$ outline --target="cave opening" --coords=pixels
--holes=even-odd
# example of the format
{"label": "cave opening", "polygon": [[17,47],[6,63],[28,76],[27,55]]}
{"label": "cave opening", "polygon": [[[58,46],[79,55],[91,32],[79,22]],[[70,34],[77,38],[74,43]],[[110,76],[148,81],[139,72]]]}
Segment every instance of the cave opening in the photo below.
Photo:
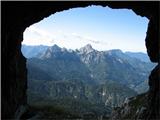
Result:
{"label": "cave opening", "polygon": [[[53,13],[68,9],[70,8],[83,7],[93,4],[96,5],[108,6],[115,9],[115,8],[122,9],[124,8],[133,10],[136,14],[149,19],[149,22],[145,40],[147,49],[147,53],[151,61],[158,64],[152,71],[149,76],[149,91],[147,97],[143,98],[142,102],[144,103],[146,99],[147,108],[142,107],[137,109],[137,111],[130,115],[130,111],[134,110],[136,108],[130,108],[127,104],[121,108],[116,109],[117,112],[113,113],[114,114],[113,119],[126,119],[126,114],[128,119],[145,119],[149,120],[151,119],[155,119],[159,120],[160,116],[159,109],[159,101],[160,97],[159,88],[159,37],[160,39],[159,32],[159,7],[160,3],[158,1],[150,2],[152,1],[144,2],[100,2],[22,2],[17,4],[17,2],[7,2],[3,1],[2,4],[2,57],[2,80],[1,84],[2,90],[1,94],[2,104],[2,119],[19,119],[23,114],[27,114],[26,111],[26,89],[27,77],[26,64],[26,60],[23,56],[20,49],[21,45],[21,41],[23,40],[23,33],[26,28],[27,27],[39,21]],[[134,98],[133,102],[138,99],[139,98]],[[127,109],[129,111],[123,111]]]}
{"label": "cave opening", "polygon": [[[40,29],[33,26],[30,27],[30,30],[32,33],[37,34],[39,36],[39,38],[42,38],[41,41],[46,41],[48,39],[49,40],[47,44],[44,46],[44,43],[41,43],[37,46],[35,45],[38,42],[32,44],[32,46],[25,46],[22,44],[22,52],[24,56],[26,56],[27,59],[27,65],[29,66],[29,68],[27,68],[30,75],[28,76],[28,86],[29,88],[32,88],[26,92],[33,96],[30,97],[33,100],[32,102],[35,104],[34,109],[41,109],[41,111],[45,111],[46,108],[48,111],[50,111],[47,113],[44,112],[45,114],[43,117],[47,115],[48,117],[54,117],[49,114],[49,112],[55,112],[55,116],[56,114],[65,115],[65,114],[70,114],[71,117],[95,117],[95,114],[98,114],[98,117],[101,116],[103,114],[103,116],[106,116],[107,119],[111,113],[108,112],[112,108],[108,107],[109,104],[112,105],[112,107],[119,107],[119,104],[114,104],[113,101],[117,101],[123,103],[125,101],[123,97],[123,100],[121,100],[122,98],[119,98],[114,96],[124,96],[119,93],[117,94],[115,93],[112,94],[111,96],[110,94],[106,93],[106,88],[109,88],[111,85],[112,87],[108,91],[113,90],[113,88],[116,92],[118,91],[122,93],[128,91],[132,92],[128,94],[134,94],[132,96],[138,95],[133,92],[131,89],[140,91],[139,93],[143,93],[146,92],[148,90],[148,83],[147,80],[143,81],[142,85],[140,85],[142,81],[136,81],[136,78],[133,79],[132,82],[128,80],[126,84],[122,83],[115,84],[115,81],[113,80],[120,78],[121,77],[131,78],[131,76],[128,77],[120,75],[117,73],[116,74],[113,71],[115,71],[116,69],[117,71],[121,71],[122,68],[124,69],[132,66],[133,68],[131,68],[131,73],[137,69],[139,69],[139,71],[137,71],[137,74],[134,74],[134,76],[138,75],[139,77],[137,77],[138,79],[141,79],[141,76],[147,73],[147,75],[145,75],[145,79],[148,79],[148,75],[150,73],[150,71],[154,66],[152,63],[150,63],[149,59],[146,53],[145,59],[149,61],[143,61],[142,58],[145,58],[141,56],[142,54],[141,53],[138,53],[139,57],[136,56],[136,53],[125,51],[125,50],[122,51],[117,49],[121,49],[114,46],[112,49],[116,49],[116,50],[109,51],[110,49],[107,49],[103,45],[107,44],[107,47],[111,47],[113,45],[113,43],[106,43],[107,40],[105,41],[97,41],[95,38],[97,37],[89,37],[80,36],[82,33],[80,35],[72,31],[72,33],[70,33],[73,37],[69,37],[68,34],[63,34],[66,33],[66,31],[57,30],[59,28],[54,27],[50,29],[54,29],[55,28],[55,33],[53,33],[53,38],[51,37],[52,35],[48,34],[46,31],[43,31],[43,29]],[[107,61],[108,63],[101,63],[97,65],[101,65],[97,67],[98,70],[92,71],[95,68],[95,65],[93,65],[84,58],[82,58],[81,60],[85,60],[83,61],[84,63],[79,63],[79,61],[77,62],[76,60],[80,60],[77,58],[77,54],[75,58],[75,52],[80,52],[78,54],[80,54],[82,56],[86,55],[86,53],[84,54],[81,52],[87,52],[87,56],[89,53],[93,53],[94,50],[95,53],[93,55],[94,56],[96,54],[97,55],[98,53],[102,54],[103,51],[107,51],[107,53],[105,53],[105,55],[107,54],[107,59],[113,60],[114,62]],[[104,102],[99,104],[100,100],[98,100],[98,104],[100,106],[100,108],[97,108],[97,103],[87,103],[89,98],[86,97],[85,94],[87,94],[88,96],[90,96],[90,93],[93,98],[90,99],[91,101],[94,101],[95,96],[90,91],[93,91],[91,89],[93,89],[87,84],[87,86],[83,86],[83,82],[78,81],[79,79],[75,78],[75,75],[84,78],[87,82],[90,82],[88,79],[92,79],[92,77],[95,77],[96,80],[102,79],[99,84],[101,85],[101,87],[94,85],[94,90],[97,89],[97,93],[94,93],[97,97],[101,96],[101,101]],[[115,69],[109,70],[113,72],[109,72],[110,74],[115,74],[111,77],[111,76],[105,76],[107,73],[105,73],[107,71],[105,70],[99,73],[100,70],[104,69],[105,66],[107,68],[108,66],[113,67],[113,66],[110,66],[111,63],[112,65],[116,66]],[[84,39],[85,42],[83,43],[77,44],[80,45],[81,44],[84,45],[85,44],[86,46],[82,48],[86,48],[82,49],[79,46],[77,46],[77,49],[74,48],[76,46],[76,44],[70,46],[74,41],[69,41],[70,39],[74,39],[76,42],[81,40],[80,39]],[[67,112],[63,110],[69,107],[66,104],[73,105],[74,114],[73,111],[67,111]],[[137,45],[134,44],[134,42],[129,41],[129,48],[133,47],[133,46],[139,46],[139,44]],[[90,111],[87,111],[86,108],[83,110],[84,106],[89,105],[90,106],[93,105],[93,108],[89,109]],[[56,31],[58,31],[59,33],[61,33],[60,36],[54,39]],[[109,84],[104,84],[104,80],[103,79],[111,79],[111,81],[109,80]],[[67,42],[64,40],[62,43],[58,43],[60,40],[67,38],[68,40]],[[51,57],[54,57],[55,59],[53,60],[55,63],[51,63],[51,61],[49,61]],[[78,68],[79,71],[81,70],[82,73],[79,75],[75,68]],[[69,68],[70,66],[75,67],[73,69],[71,69],[69,73],[67,68]],[[123,39],[125,38],[124,36],[121,39],[123,42],[120,43],[127,43],[128,41],[123,41]],[[56,45],[53,44],[56,39],[60,39],[58,40]],[[67,73],[66,76],[64,76],[64,78],[58,77]],[[46,64],[51,63],[53,66],[47,65],[48,68],[46,68]],[[89,71],[86,70],[86,66],[89,66],[90,68]],[[98,73],[99,77],[97,78],[94,76],[96,73]],[[80,98],[80,101],[85,103],[83,104],[78,101],[77,98]],[[82,108],[82,114],[77,114]],[[137,63],[143,68],[138,68],[138,66],[136,66]],[[125,73],[130,74],[129,68]],[[70,61],[73,61],[69,65],[65,66],[65,64],[68,64]],[[53,70],[53,68],[57,68],[52,72],[46,70]],[[72,97],[72,99],[76,99],[76,101],[73,101],[68,97]],[[70,46],[71,47],[66,49],[62,47]],[[64,59],[63,57],[70,57],[67,59],[65,58],[65,61],[61,60]],[[130,56],[128,58],[122,59],[122,57]],[[62,95],[63,93],[61,91],[63,92],[67,90],[66,94]],[[86,77],[86,73],[91,76],[90,77]],[[66,77],[67,79],[72,79],[71,81],[66,81]],[[136,81],[136,84],[134,86],[133,83],[134,80]],[[32,91],[33,93],[30,93],[28,91],[30,91],[31,89],[34,90]],[[119,66],[121,68],[117,70],[117,66]],[[35,78],[38,78],[39,80],[34,81]],[[143,36],[143,43],[145,38],[145,36]],[[50,100],[47,100],[43,98],[49,98]],[[94,44],[102,44],[98,46]],[[36,58],[34,58],[38,56],[40,60]],[[100,78],[100,76],[104,76],[104,78]],[[115,56],[120,58],[115,59]],[[125,65],[120,65],[126,62]],[[64,80],[59,82],[59,79]],[[126,84],[131,84],[126,87]],[[114,89],[114,86],[119,89]],[[115,97],[115,100],[112,100],[113,97]],[[134,58],[135,60],[131,60],[131,58]],[[83,65],[86,63],[90,65]],[[142,87],[145,86],[144,91]],[[143,47],[145,47],[145,43],[142,44],[144,45]],[[40,52],[37,53],[37,50],[39,50]],[[126,62],[127,60],[132,63]],[[58,71],[60,72],[56,74],[55,73]],[[45,79],[48,79],[48,81],[46,82]],[[62,44],[66,42],[66,45]],[[125,47],[128,46],[128,44],[125,45]],[[85,50],[89,50],[89,53]],[[90,56],[88,56],[88,59],[90,59]],[[63,71],[63,69],[67,69],[67,70]],[[102,72],[104,72],[105,75],[102,74]],[[122,86],[120,86],[118,84],[122,84]],[[57,97],[58,99],[53,99],[54,98]],[[107,106],[108,108],[105,108],[104,106]],[[25,35],[24,35],[24,40],[25,40]],[[26,51],[24,47],[27,48]],[[27,51],[27,49],[32,51]],[[65,67],[60,69],[60,67]],[[89,73],[91,71],[94,73]],[[79,92],[84,92],[83,94]],[[69,28],[69,26],[66,27],[66,28]],[[130,32],[133,34],[133,31]],[[111,36],[110,38],[114,39]],[[121,46],[119,43],[118,46]],[[41,55],[40,52],[43,52]],[[48,63],[45,63],[46,60]],[[79,86],[76,86],[77,83]],[[65,98],[65,101],[62,100]],[[35,38],[35,36],[31,36]],[[114,41],[114,40],[110,40],[110,41]],[[125,56],[124,54],[128,54]],[[129,64],[129,66],[125,66]],[[125,82],[123,80],[119,80]],[[64,106],[60,106],[60,104]],[[76,37],[77,41],[75,40]],[[27,54],[25,55],[24,52]],[[37,100],[36,97],[39,99]],[[44,103],[46,104],[43,106]],[[148,28],[145,28],[145,30]],[[124,48],[124,46],[121,47]],[[53,52],[53,54],[50,53]],[[140,61],[143,63],[140,63]],[[71,73],[74,75],[71,75]],[[52,74],[52,76],[49,75]],[[55,76],[58,78],[55,78]],[[52,81],[54,79],[55,81]],[[38,91],[38,94],[36,93]],[[87,98],[87,101],[85,101]],[[131,97],[130,95],[128,96]],[[96,29],[94,29],[96,31]],[[101,33],[101,31],[99,33]],[[74,56],[74,58],[72,58]],[[141,58],[139,58],[141,56]],[[141,73],[143,71],[143,73]],[[136,88],[134,88],[136,86]]]}

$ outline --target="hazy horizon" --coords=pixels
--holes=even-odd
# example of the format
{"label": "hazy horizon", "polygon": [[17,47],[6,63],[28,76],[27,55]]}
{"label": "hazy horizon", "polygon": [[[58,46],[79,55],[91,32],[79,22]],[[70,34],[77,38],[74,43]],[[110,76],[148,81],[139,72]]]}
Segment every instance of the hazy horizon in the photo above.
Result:
{"label": "hazy horizon", "polygon": [[22,44],[29,45],[37,45],[52,46],[55,44],[62,48],[70,49],[74,50],[83,47],[87,44],[91,44],[93,48],[99,51],[104,51],[114,49],[119,49],[125,52],[129,51],[130,52],[141,52],[146,53],[145,40],[148,23],[148,19],[144,17],[137,16],[132,10],[122,9],[112,9],[108,7],[96,6],[89,6],[84,8],[75,8],[55,13],[39,22],[32,25],[25,30],[24,35],[24,39]]}
{"label": "hazy horizon", "polygon": [[[74,49],[67,48],[58,46],[59,45],[55,44],[51,46],[45,45],[40,45],[42,44],[38,45],[29,45],[23,44],[21,45],[34,47],[43,46],[51,47],[55,45],[56,45],[62,49],[64,48],[64,49],[76,51],[74,50],[80,50],[80,48]],[[141,52],[135,51],[124,51],[120,49],[115,49],[117,48],[113,49],[103,50],[100,51],[105,51],[116,50],[121,50],[123,53],[128,52],[137,53],[141,53],[148,54],[146,52],[140,51]],[[86,45],[81,47],[81,48],[86,46],[87,44]],[[93,48],[93,45],[92,48],[95,49],[95,50],[97,49]],[[101,50],[97,50],[98,51],[99,51]]]}

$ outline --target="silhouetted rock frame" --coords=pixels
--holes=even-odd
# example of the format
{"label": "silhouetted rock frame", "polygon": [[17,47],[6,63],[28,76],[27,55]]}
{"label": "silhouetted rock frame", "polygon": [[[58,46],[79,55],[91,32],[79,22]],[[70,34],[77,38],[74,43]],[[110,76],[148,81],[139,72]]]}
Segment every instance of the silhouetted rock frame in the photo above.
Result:
{"label": "silhouetted rock frame", "polygon": [[[92,5],[96,5],[107,6],[114,9],[124,9],[124,8],[133,10],[136,14],[149,19],[147,34],[145,41],[148,54],[152,62],[158,63],[158,66],[153,69],[149,77],[149,87],[150,85],[149,95],[148,99],[150,108],[148,109],[148,113],[146,117],[148,119],[156,119],[160,118],[160,113],[159,109],[160,105],[159,103],[160,97],[159,87],[160,83],[159,82],[160,78],[159,73],[160,73],[159,68],[160,51],[159,47],[160,43],[159,20],[160,2],[156,1],[157,2],[117,2],[113,1],[105,2],[107,1],[99,2],[77,2],[79,1],[71,2],[23,2],[8,2],[3,1],[1,5],[2,5],[2,49],[1,47],[2,53],[2,78],[1,87],[2,93],[1,97],[2,103],[2,110],[1,114],[3,119],[13,119],[18,111],[22,111],[19,109],[24,107],[27,103],[26,88],[27,90],[27,77],[26,60],[23,56],[21,52],[21,43],[23,40],[23,33],[26,28],[35,23],[50,15],[60,11],[67,10],[71,8],[82,7],[86,7]],[[138,30],[138,25],[137,28]]]}

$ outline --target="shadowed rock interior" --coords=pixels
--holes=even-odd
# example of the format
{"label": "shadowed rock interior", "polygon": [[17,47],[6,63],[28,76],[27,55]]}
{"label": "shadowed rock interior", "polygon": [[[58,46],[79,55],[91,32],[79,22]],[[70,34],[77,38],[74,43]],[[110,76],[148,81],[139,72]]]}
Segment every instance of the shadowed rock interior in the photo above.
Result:
{"label": "shadowed rock interior", "polygon": [[26,106],[27,102],[26,90],[27,88],[27,77],[26,60],[23,56],[21,52],[21,43],[23,40],[23,33],[26,28],[35,23],[50,15],[64,10],[68,10],[69,8],[84,7],[91,5],[96,5],[107,6],[114,9],[130,9],[134,11],[138,15],[148,17],[149,21],[146,39],[145,40],[146,44],[147,52],[152,62],[158,63],[158,64],[152,71],[149,77],[149,86],[150,88],[148,96],[148,108],[146,111],[146,116],[142,119],[156,119],[160,118],[159,104],[160,96],[159,87],[160,83],[159,82],[160,78],[159,73],[159,55],[160,57],[159,44],[160,39],[159,34],[159,18],[160,2],[101,2],[7,2],[3,1],[2,4],[2,114],[2,119],[6,119],[13,118],[21,116],[16,115],[26,110],[21,106]]}

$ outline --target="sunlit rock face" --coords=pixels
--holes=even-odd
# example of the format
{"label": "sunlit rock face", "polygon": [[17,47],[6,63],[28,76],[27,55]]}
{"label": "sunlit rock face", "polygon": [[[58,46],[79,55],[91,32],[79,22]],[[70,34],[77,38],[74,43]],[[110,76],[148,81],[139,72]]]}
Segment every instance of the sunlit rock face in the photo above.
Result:
{"label": "sunlit rock face", "polygon": [[[50,15],[56,12],[64,10],[75,7],[83,7],[94,4],[95,5],[100,5],[105,6],[107,5],[112,8],[123,8],[132,9],[137,15],[146,16],[150,20],[147,33],[146,42],[147,51],[150,58],[152,62],[157,62],[158,64],[159,58],[159,33],[158,35],[159,29],[159,1],[155,2],[150,2],[142,3],[144,2],[135,3],[121,2],[123,3],[111,2],[100,3],[93,2],[95,3],[89,2],[66,3],[54,2],[47,2],[42,4],[40,3],[22,3],[15,5],[17,3],[2,2],[2,56],[2,115],[2,119],[12,118],[13,119],[21,106],[26,104],[26,100],[27,76],[26,68],[25,59],[22,55],[20,50],[21,44],[22,39],[23,41],[23,33],[26,28],[32,24],[37,22]],[[150,88],[149,95],[150,101],[149,103],[150,109],[145,110],[152,114],[147,114],[146,118],[150,119],[151,118],[155,119],[156,118],[160,118],[160,116],[157,108],[159,99],[159,79],[158,74],[159,68],[155,68],[150,77]]]}
{"label": "sunlit rock face", "polygon": [[80,51],[81,54],[87,54],[93,51],[94,51],[94,50],[90,44],[87,44],[87,45],[81,48]]}

